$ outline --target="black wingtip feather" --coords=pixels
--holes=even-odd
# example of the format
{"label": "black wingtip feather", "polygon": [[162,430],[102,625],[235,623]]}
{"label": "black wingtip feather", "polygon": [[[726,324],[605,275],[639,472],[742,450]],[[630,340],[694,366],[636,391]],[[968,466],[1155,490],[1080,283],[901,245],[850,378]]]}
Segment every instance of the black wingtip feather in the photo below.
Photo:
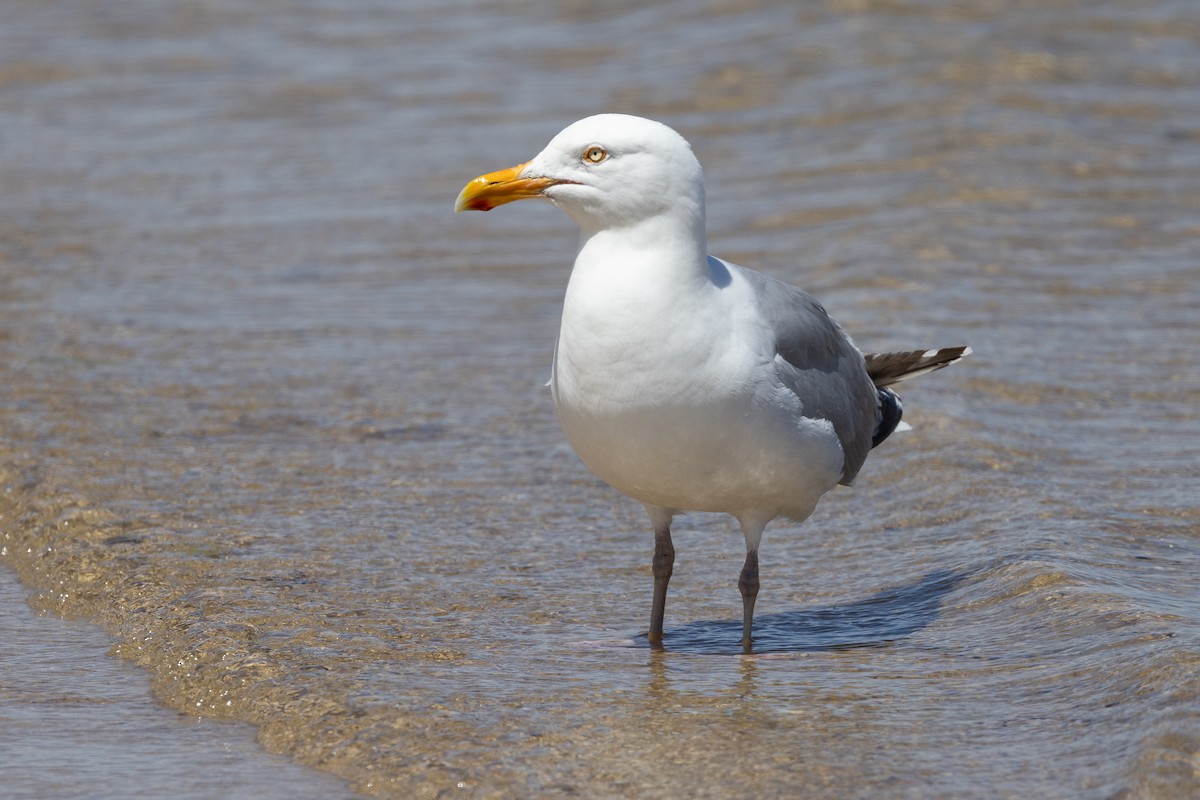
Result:
{"label": "black wingtip feather", "polygon": [[890,389],[880,387],[878,394],[881,414],[881,418],[874,432],[872,439],[872,448],[876,447],[889,437],[895,430],[902,419],[903,409],[902,403],[898,395]]}

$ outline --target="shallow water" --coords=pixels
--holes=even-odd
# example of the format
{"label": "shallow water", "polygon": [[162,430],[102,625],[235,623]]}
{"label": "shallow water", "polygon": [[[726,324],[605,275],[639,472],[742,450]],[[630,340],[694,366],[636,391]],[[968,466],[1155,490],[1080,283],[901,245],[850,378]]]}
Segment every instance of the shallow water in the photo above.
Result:
{"label": "shallow water", "polygon": [[40,798],[90,798],[166,797],[199,800],[218,797],[262,800],[347,798],[355,796],[334,777],[290,763],[285,756],[265,754],[254,741],[254,727],[245,723],[217,722],[174,712],[153,702],[144,672],[106,655],[112,639],[88,622],[36,614],[24,603],[25,592],[9,570],[0,570],[0,602],[6,610],[0,621],[0,766],[6,800],[36,800]]}
{"label": "shallow water", "polygon": [[[657,4],[238,3],[13,4],[0,34],[0,460],[4,472],[2,560],[39,591],[38,606],[95,619],[175,709],[257,723],[261,742],[380,796],[1190,797],[1200,793],[1200,517],[1197,500],[1200,371],[1200,15],[1190,2],[991,3]],[[738,655],[740,536],[730,519],[700,515],[679,520],[664,653],[645,647],[652,541],[640,508],[589,476],[561,438],[544,384],[576,232],[556,209],[526,203],[483,215],[451,215],[453,196],[473,175],[528,159],[567,122],[602,109],[659,117],[688,136],[706,166],[712,251],[813,290],[866,350],[972,344],[969,361],[904,388],[908,432],[875,451],[853,489],[834,492],[804,526],[772,525],[764,541],[756,655]]]}

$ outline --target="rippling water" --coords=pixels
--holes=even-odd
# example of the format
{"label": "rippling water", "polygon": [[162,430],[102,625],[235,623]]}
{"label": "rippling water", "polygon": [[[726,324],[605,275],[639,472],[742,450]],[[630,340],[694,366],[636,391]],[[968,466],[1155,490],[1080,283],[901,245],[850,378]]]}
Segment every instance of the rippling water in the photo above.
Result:
{"label": "rippling water", "polygon": [[[257,723],[263,744],[345,778],[376,796],[1192,797],[1200,793],[1200,527],[1196,446],[1200,432],[1200,14],[1189,0],[1065,2],[608,3],[130,2],[11,3],[0,36],[0,438],[2,557],[49,607],[93,618],[119,639],[118,652],[146,668],[167,705]],[[557,210],[528,203],[486,215],[451,215],[455,193],[473,175],[527,159],[570,120],[605,109],[658,117],[687,135],[707,169],[711,250],[813,290],[867,350],[971,343],[971,360],[905,388],[906,417],[916,428],[874,452],[853,490],[835,491],[804,526],[772,525],[764,540],[757,654],[738,655],[740,534],[726,517],[681,519],[664,653],[645,648],[652,541],[640,508],[589,476],[558,432],[545,382],[576,230]]]}
{"label": "rippling water", "polygon": [[133,797],[208,800],[215,798],[251,798],[266,800],[331,800],[352,795],[336,778],[295,765],[282,756],[267,756],[254,742],[252,725],[213,721],[177,713],[156,704],[149,695],[146,676],[133,667],[104,655],[112,642],[105,633],[86,622],[36,614],[23,602],[25,593],[10,571],[0,571],[0,602],[6,610],[0,621],[0,766],[5,800],[67,799],[108,800]]}

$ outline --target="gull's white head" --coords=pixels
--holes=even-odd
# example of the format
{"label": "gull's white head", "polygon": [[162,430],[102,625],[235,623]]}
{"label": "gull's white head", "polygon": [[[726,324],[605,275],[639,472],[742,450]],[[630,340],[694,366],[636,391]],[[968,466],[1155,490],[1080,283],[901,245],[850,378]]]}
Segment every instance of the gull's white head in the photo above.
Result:
{"label": "gull's white head", "polygon": [[455,210],[486,210],[514,200],[544,196],[572,216],[585,230],[625,227],[663,216],[679,217],[688,222],[703,224],[704,206],[701,168],[686,139],[664,124],[638,117],[618,114],[601,114],[577,121],[555,136],[544,150],[527,163],[479,177],[468,183],[457,199]]}

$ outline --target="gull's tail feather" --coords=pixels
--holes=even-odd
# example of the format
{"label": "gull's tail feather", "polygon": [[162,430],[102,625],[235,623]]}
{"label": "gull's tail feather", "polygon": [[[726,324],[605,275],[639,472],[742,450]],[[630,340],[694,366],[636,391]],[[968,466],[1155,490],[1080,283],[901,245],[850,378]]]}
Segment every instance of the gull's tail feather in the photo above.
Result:
{"label": "gull's tail feather", "polygon": [[971,353],[971,348],[966,346],[876,354],[864,354],[868,374],[876,386],[881,389],[912,378],[952,365]]}
{"label": "gull's tail feather", "polygon": [[877,388],[879,401],[880,419],[872,438],[872,449],[883,442],[892,432],[909,428],[902,420],[903,407],[898,395],[887,387],[911,378],[946,367],[957,362],[972,352],[970,347],[961,346],[939,349],[864,355],[868,374]]}

